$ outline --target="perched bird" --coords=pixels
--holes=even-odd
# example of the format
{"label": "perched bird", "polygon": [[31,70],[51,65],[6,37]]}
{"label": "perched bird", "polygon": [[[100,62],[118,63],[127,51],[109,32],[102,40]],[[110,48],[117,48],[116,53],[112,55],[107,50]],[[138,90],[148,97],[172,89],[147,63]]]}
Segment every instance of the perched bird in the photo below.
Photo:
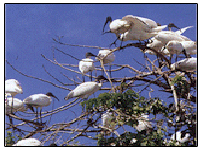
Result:
{"label": "perched bird", "polygon": [[179,41],[171,40],[173,41],[169,41],[166,48],[167,48],[171,55],[176,54],[181,54],[183,51],[184,49],[186,53],[190,55],[198,54],[197,53],[197,43],[193,41]]}
{"label": "perched bird", "polygon": [[100,59],[100,58],[104,58],[103,61],[103,66],[105,64],[109,64],[110,76],[111,78],[111,63],[115,60],[115,56],[113,52],[112,54],[111,51],[107,49],[103,50],[100,50],[96,58],[97,59],[101,60]]}
{"label": "perched bird", "polygon": [[[148,53],[149,54],[154,55],[156,54],[152,51],[150,49],[160,52],[164,55],[170,55],[169,48],[168,50],[167,46],[163,46],[166,45],[161,41],[157,39],[155,38],[157,37],[153,37],[147,42],[149,43],[145,43],[147,48],[148,49],[143,50],[144,53]],[[160,31],[163,33],[172,33],[172,32],[179,35],[185,32],[187,29],[192,27],[193,26],[184,27],[186,28],[181,28],[181,29],[174,24],[172,23],[171,22],[168,26],[169,31]],[[171,31],[171,28],[174,27],[178,29],[179,29],[179,30],[175,32]]]}
{"label": "perched bird", "polygon": [[[112,21],[111,17],[108,19],[106,19],[106,23],[110,22],[110,31],[111,33],[115,33],[118,38],[121,33],[120,40],[124,41],[133,40],[138,40],[142,41],[150,38],[154,36],[159,32],[166,27],[168,26],[166,25],[162,26],[158,26],[156,22],[150,19],[145,18],[136,16],[128,15],[120,19],[119,19]],[[105,25],[104,26],[105,28]]]}
{"label": "perched bird", "polygon": [[110,123],[115,122],[112,120],[113,116],[112,118],[112,113],[108,111],[106,113],[102,114],[101,119],[102,119],[102,123],[104,127],[109,128],[113,130],[115,127],[115,125]]}
{"label": "perched bird", "polygon": [[170,65],[170,69],[180,71],[196,71],[197,69],[197,58],[191,57],[193,58],[187,58],[174,63]]}
{"label": "perched bird", "polygon": [[100,83],[92,81],[90,82],[84,82],[82,83],[69,93],[64,99],[67,100],[74,97],[77,97],[85,99],[89,97],[91,95],[96,92],[102,87],[102,83],[101,80],[109,80],[107,79],[103,76],[98,76],[98,81],[100,81]]}
{"label": "perched bird", "polygon": [[[7,94],[8,96],[8,94],[12,96],[12,98],[13,100],[13,96],[14,97],[18,94],[20,93],[21,95],[23,93],[22,88],[19,84],[20,84],[19,81],[18,81],[15,79],[9,79],[5,81],[5,94]],[[13,101],[12,101],[11,108],[11,114],[12,112]]]}
{"label": "perched bird", "polygon": [[168,50],[163,48],[164,46],[164,44],[160,41],[158,40],[154,37],[152,37],[149,41],[147,44],[146,42],[146,46],[147,48],[143,50],[140,51],[144,51],[142,52],[146,53],[153,55],[156,55],[156,53],[151,50],[154,50],[158,52],[160,52],[164,55],[169,55],[169,51]]}
{"label": "perched bird", "polygon": [[[112,113],[108,111],[105,112],[105,113],[101,115],[101,118],[103,127],[108,128],[112,130],[114,130],[116,125],[115,124],[115,118],[116,117],[112,116]],[[111,132],[106,131],[105,133],[106,135],[110,135]]]}
{"label": "perched bird", "polygon": [[[130,26],[127,22],[128,21],[125,21],[121,19],[117,19],[113,21],[112,22],[112,18],[110,16],[106,18],[106,21],[103,28],[103,33],[115,33],[118,38],[118,35],[126,32],[129,30]],[[111,22],[110,23],[109,28],[110,26],[110,31],[108,32],[104,32],[104,29],[107,23]]]}
{"label": "perched bird", "polygon": [[23,102],[24,101],[20,101],[22,100],[16,98],[8,97],[7,99],[6,97],[5,105],[5,109],[6,113],[5,111],[6,114],[11,114],[11,110],[12,100],[13,102],[12,112],[22,111],[24,111],[28,110],[24,107]]}
{"label": "perched bird", "polygon": [[141,115],[139,118],[138,122],[139,124],[135,127],[139,132],[140,130],[140,132],[149,128],[152,128],[152,126],[150,122],[149,123],[149,118],[148,117],[150,116],[142,114]]}
{"label": "perched bird", "polygon": [[19,81],[18,81],[15,79],[9,79],[5,81],[5,91],[6,95],[7,93],[11,93],[9,94],[13,97],[20,93],[21,95],[23,93],[22,88],[19,84],[20,84]]}
{"label": "perched bird", "polygon": [[83,78],[83,82],[85,82],[85,79],[83,75],[84,75],[90,71],[91,73],[91,81],[92,79],[92,72],[94,68],[93,58],[92,60],[91,57],[91,56],[95,56],[93,57],[97,56],[89,52],[87,53],[86,54],[86,58],[81,60],[79,63],[79,70],[82,72],[83,76],[82,74]]}
{"label": "perched bird", "polygon": [[[57,99],[59,102],[59,99],[51,93],[49,92],[46,94],[35,94],[28,97],[23,100],[23,103],[27,105],[28,107],[29,108],[34,112],[33,106],[34,107],[36,108],[36,118],[38,118],[38,109],[40,106],[40,117],[41,119],[41,115],[42,107],[45,107],[50,105],[52,100],[51,97],[53,97]],[[38,123],[38,120],[37,121]],[[42,123],[42,120],[41,121]]]}
{"label": "perched bird", "polygon": [[11,146],[41,146],[41,142],[38,140],[34,138],[26,138],[26,139],[19,141],[15,144]]}
{"label": "perched bird", "polygon": [[96,58],[96,59],[103,58],[105,58],[103,60],[103,64],[106,64],[111,63],[115,60],[115,56],[113,52],[112,54],[111,51],[107,49],[103,50],[100,50]]}
{"label": "perched bird", "polygon": [[[176,134],[176,141],[181,142],[179,143],[184,143],[188,141],[188,139],[190,136],[189,132],[188,134],[187,132],[184,137],[182,137],[182,133],[179,131],[177,131]],[[173,134],[170,139],[170,140],[174,141],[175,139],[175,134]]]}
{"label": "perched bird", "polygon": [[167,45],[169,41],[175,40],[176,41],[193,41],[185,36],[181,35],[183,33],[187,30],[185,29],[192,27],[191,25],[190,27],[186,27],[179,30],[181,31],[172,32],[174,31],[164,31],[158,32],[158,33],[155,37],[156,39],[160,41],[165,45]]}
{"label": "perched bird", "polygon": [[137,40],[141,41],[146,40],[158,34],[158,32],[160,32],[168,25],[158,26],[156,22],[150,19],[129,15],[124,17],[123,16],[122,20],[125,20],[129,22],[131,26],[129,30],[126,32],[122,34],[121,33],[120,40],[123,41],[133,40]]}

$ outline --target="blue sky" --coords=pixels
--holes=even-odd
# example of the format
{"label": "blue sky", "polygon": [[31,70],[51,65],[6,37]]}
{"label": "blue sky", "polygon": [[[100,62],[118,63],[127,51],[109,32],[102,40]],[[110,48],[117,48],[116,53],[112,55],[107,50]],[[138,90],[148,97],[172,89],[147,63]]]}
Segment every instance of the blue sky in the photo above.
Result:
{"label": "blue sky", "polygon": [[[47,71],[51,72],[56,77],[67,84],[71,82],[59,73],[62,72],[72,78],[76,75],[81,78],[81,75],[66,71],[48,62],[41,57],[42,53],[48,58],[52,59],[52,46],[56,46],[60,49],[80,59],[84,58],[86,52],[90,51],[98,55],[98,50],[86,48],[65,46],[61,46],[53,42],[52,38],[56,38],[56,36],[64,36],[62,40],[64,42],[72,44],[80,44],[106,47],[117,38],[114,34],[109,34],[101,35],[102,30],[106,17],[111,16],[113,20],[122,18],[123,16],[130,15],[143,17],[151,19],[163,25],[173,23],[179,27],[194,26],[183,34],[195,42],[197,39],[197,15],[196,4],[7,4],[5,7],[5,50],[6,59],[17,69],[25,74],[52,81],[59,84],[59,83],[45,73],[41,65],[44,64]],[[68,102],[62,99],[70,92],[68,91],[53,87],[49,84],[41,81],[23,76],[13,70],[9,65],[5,64],[6,69],[5,75],[6,79],[16,78],[20,82],[23,89],[23,94],[19,94],[15,97],[23,99],[33,94],[51,92],[59,98],[60,102],[55,101],[54,108],[67,104]],[[139,62],[144,63],[143,58],[143,54],[136,48],[132,47],[120,52],[115,52],[116,59],[113,63],[124,64],[130,63],[129,64],[136,69],[140,69],[140,66],[132,59],[134,58]],[[55,56],[60,63],[67,63],[78,64],[78,61],[73,59],[58,52],[55,52]],[[68,121],[73,113],[67,110],[63,112],[57,117],[52,117],[52,123],[60,122],[65,117]],[[112,76],[132,76],[132,74],[128,71]],[[153,92],[153,97],[156,96],[160,97],[169,96],[168,94]],[[77,116],[82,112],[80,106],[76,106],[73,110],[80,110],[76,112]],[[43,109],[46,110],[50,110],[52,106]],[[109,30],[108,25],[105,30]],[[173,101],[173,99],[168,99],[168,101]],[[68,87],[73,89],[76,87]],[[153,55],[151,58],[155,58]]]}

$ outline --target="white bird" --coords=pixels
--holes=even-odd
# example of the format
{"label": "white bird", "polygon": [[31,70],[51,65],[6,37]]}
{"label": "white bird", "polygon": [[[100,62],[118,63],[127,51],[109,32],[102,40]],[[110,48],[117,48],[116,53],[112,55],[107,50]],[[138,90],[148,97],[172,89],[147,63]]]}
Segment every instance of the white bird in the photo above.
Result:
{"label": "white bird", "polygon": [[171,55],[176,54],[181,54],[183,51],[184,49],[186,53],[190,55],[198,54],[197,53],[197,43],[193,41],[177,41],[173,40],[175,41],[169,41],[166,47],[170,53]]}
{"label": "white bird", "polygon": [[140,132],[149,128],[152,128],[152,126],[150,122],[149,123],[149,118],[148,117],[150,116],[142,114],[141,115],[138,121],[139,124],[135,127],[139,132],[140,130]]}
{"label": "white bird", "polygon": [[197,58],[191,57],[193,58],[187,58],[176,62],[170,65],[170,69],[174,70],[183,71],[196,71],[197,69]]}
{"label": "white bird", "polygon": [[[158,26],[156,22],[150,19],[145,18],[131,15],[124,16],[121,20],[119,19],[112,21],[111,17],[107,20],[106,18],[106,22],[105,24],[109,22],[110,20],[110,31],[111,33],[115,33],[118,38],[121,33],[120,39],[123,41],[134,40],[140,40],[140,41],[148,39],[154,36],[159,32],[166,27],[168,26],[166,25],[162,26]],[[105,28],[105,25],[104,26]]]}
{"label": "white bird", "polygon": [[15,79],[9,79],[5,81],[5,91],[6,95],[7,93],[11,93],[9,94],[13,97],[20,93],[21,95],[23,93],[22,88],[19,84],[21,84]]}
{"label": "white bird", "polygon": [[[170,55],[169,49],[166,46],[164,47],[165,44],[160,41],[154,37],[152,37],[146,45],[149,48],[155,50],[162,53],[164,55]],[[184,27],[186,28],[181,28],[181,29],[177,27],[175,24],[171,23],[168,26],[169,31],[160,31],[162,32],[171,33],[172,31],[171,32],[171,27],[175,27],[176,28],[181,30],[179,30],[175,32],[173,32],[179,35],[185,32],[187,29],[192,27],[193,26]],[[154,55],[156,54],[152,51],[148,49],[146,49],[145,48],[144,53],[148,53],[152,55]]]}
{"label": "white bird", "polygon": [[[91,73],[91,81],[92,79],[92,71],[94,70],[94,66],[93,59],[91,59],[91,56],[95,56],[93,57],[97,56],[89,52],[87,53],[86,54],[86,58],[81,60],[79,63],[79,69],[82,73],[84,75],[90,71]],[[83,82],[85,82],[85,79],[83,75]]]}
{"label": "white bird", "polygon": [[[112,130],[114,130],[116,125],[115,124],[115,118],[116,117],[112,116],[112,113],[108,111],[103,114],[101,116],[102,123],[103,127],[108,128]],[[105,132],[106,135],[110,135],[110,132]]]}
{"label": "white bird", "polygon": [[34,138],[26,138],[26,139],[19,141],[15,144],[11,146],[41,146],[41,142],[38,140]]}
{"label": "white bird", "polygon": [[[156,55],[156,53],[152,51],[152,50],[158,51],[156,52],[160,52],[164,55],[169,55],[169,51],[168,50],[163,48],[164,44],[160,41],[158,40],[154,37],[153,37],[148,41],[150,42],[146,44],[146,46],[148,49],[142,50],[140,51],[144,51],[142,52],[147,53],[152,55]],[[152,49],[151,51],[150,48],[151,49]]]}
{"label": "white bird", "polygon": [[[119,33],[120,34],[122,34],[128,31],[130,27],[130,26],[127,21],[125,21],[121,19],[117,19],[113,21],[112,22],[112,18],[110,16],[106,18],[106,21],[103,28],[103,33],[115,33],[118,38]],[[104,32],[105,25],[109,22],[110,22],[109,28],[110,26],[110,31],[108,32]]]}
{"label": "white bird", "polygon": [[106,64],[111,63],[115,60],[115,56],[113,52],[112,54],[111,51],[107,49],[103,50],[100,50],[97,56],[99,57],[96,57],[96,59],[101,58],[105,58],[103,60],[103,64]]}
{"label": "white bird", "polygon": [[102,82],[99,80],[109,80],[107,79],[103,76],[98,76],[98,81],[100,81],[100,83],[92,81],[90,82],[84,82],[82,83],[69,93],[64,99],[67,100],[74,97],[77,97],[85,99],[89,97],[91,95],[99,90],[102,86]]}
{"label": "white bird", "polygon": [[191,28],[193,26],[188,26],[190,27],[186,27],[179,30],[181,31],[172,32],[174,31],[164,31],[158,32],[158,33],[155,37],[156,39],[160,41],[165,45],[170,41],[174,40],[179,41],[193,41],[185,36],[181,35],[181,34],[185,32],[187,28]]}
{"label": "white bird", "polygon": [[[176,133],[176,141],[181,142],[179,143],[184,143],[188,141],[188,139],[190,136],[189,132],[188,134],[187,132],[183,138],[181,137],[181,133],[182,132],[178,131]],[[175,138],[175,134],[173,134],[170,139],[171,140],[173,140],[174,142]]]}
{"label": "white bird", "polygon": [[[15,79],[9,79],[5,81],[5,94],[8,94],[12,96],[12,98],[16,96],[16,95],[20,93],[21,95],[23,93],[22,88],[19,84],[20,84],[19,81],[18,81]],[[11,112],[12,114],[12,110],[13,102],[12,100],[11,108]]]}
{"label": "white bird", "polygon": [[102,119],[102,123],[104,127],[109,128],[113,130],[114,130],[115,126],[116,125],[111,123],[115,121],[112,120],[113,116],[112,118],[112,113],[107,111],[106,113],[102,114],[101,119]]}
{"label": "white bird", "polygon": [[[41,115],[42,107],[45,107],[50,105],[52,100],[51,97],[53,97],[57,99],[59,102],[59,99],[51,93],[49,92],[46,94],[35,94],[28,97],[23,100],[24,105],[25,104],[34,112],[33,106],[34,107],[36,108],[36,118],[38,118],[38,109],[40,106],[40,117],[41,119]],[[37,121],[38,123],[38,120]],[[41,121],[42,123],[42,120]]]}
{"label": "white bird", "polygon": [[103,61],[103,65],[106,64],[110,63],[109,64],[110,75],[111,77],[111,63],[115,60],[115,56],[113,52],[112,54],[111,51],[107,49],[103,49],[105,50],[100,50],[96,58],[97,59],[101,60],[100,59],[100,58],[104,58]]}
{"label": "white bird", "polygon": [[133,15],[129,15],[124,17],[123,16],[122,20],[126,20],[131,25],[130,29],[126,32],[122,34],[121,33],[120,39],[121,41],[136,40],[142,41],[150,38],[158,34],[158,32],[160,32],[168,25],[158,26],[156,22],[150,19],[145,18],[141,17],[131,16]]}
{"label": "white bird", "polygon": [[19,99],[15,98],[7,97],[9,98],[6,98],[5,104],[5,108],[6,112],[4,113],[9,114],[11,114],[11,110],[12,102],[13,101],[12,113],[13,112],[21,111],[25,111],[28,109],[24,108],[23,101]]}

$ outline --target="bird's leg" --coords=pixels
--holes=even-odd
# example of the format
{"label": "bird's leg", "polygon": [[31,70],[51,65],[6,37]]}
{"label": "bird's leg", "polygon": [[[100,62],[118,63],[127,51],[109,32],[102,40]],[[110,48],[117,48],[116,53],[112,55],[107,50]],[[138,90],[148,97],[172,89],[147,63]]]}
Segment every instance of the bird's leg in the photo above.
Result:
{"label": "bird's leg", "polygon": [[82,76],[83,82],[85,82],[85,78],[83,74]]}
{"label": "bird's leg", "polygon": [[36,107],[36,123],[39,123],[38,112],[38,107]]}
{"label": "bird's leg", "polygon": [[187,54],[185,49],[182,50],[182,51],[186,57],[187,58],[191,58],[191,56]]}
{"label": "bird's leg", "polygon": [[104,74],[104,70],[102,68],[101,73],[103,76]]}
{"label": "bird's leg", "polygon": [[169,60],[171,65],[171,59],[173,56],[174,55],[170,54],[170,59]]}
{"label": "bird's leg", "polygon": [[41,115],[42,109],[40,107],[40,122],[42,125],[42,120]]}
{"label": "bird's leg", "polygon": [[92,70],[91,72],[91,78],[90,76],[92,82]]}
{"label": "bird's leg", "polygon": [[177,53],[176,55],[175,62],[177,62]]}
{"label": "bird's leg", "polygon": [[[123,40],[124,38],[122,37],[120,45],[120,50],[124,48],[122,46]],[[120,39],[120,36],[118,36],[118,39]]]}
{"label": "bird's leg", "polygon": [[112,77],[111,74],[111,64],[109,64],[109,66],[110,78]]}
{"label": "bird's leg", "polygon": [[13,96],[12,96],[11,109],[11,115],[13,112]]}

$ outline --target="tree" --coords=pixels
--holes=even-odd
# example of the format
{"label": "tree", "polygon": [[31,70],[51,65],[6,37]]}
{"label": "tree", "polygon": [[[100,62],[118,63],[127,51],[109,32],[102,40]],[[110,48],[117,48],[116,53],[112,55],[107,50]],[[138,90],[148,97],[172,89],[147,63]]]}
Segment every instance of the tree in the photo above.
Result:
{"label": "tree", "polygon": [[[103,60],[112,53],[119,51],[124,51],[133,48],[137,50],[143,50],[148,49],[146,42],[141,42],[137,43],[131,43],[112,49],[110,53],[98,60],[99,65],[95,66],[95,71],[101,73],[103,70],[105,75],[109,81],[103,81],[107,84],[100,89],[101,93],[93,98],[87,99],[81,99],[77,98],[73,99],[67,104],[61,107],[48,111],[42,112],[42,118],[54,115],[55,116],[61,112],[66,110],[70,110],[77,105],[82,109],[82,113],[67,123],[63,122],[50,125],[47,122],[42,124],[35,122],[36,118],[33,118],[33,112],[29,111],[23,112],[19,112],[15,114],[10,114],[6,115],[21,122],[17,124],[6,123],[6,131],[13,130],[14,134],[18,131],[22,138],[26,138],[34,136],[38,138],[46,146],[54,143],[60,146],[83,145],[89,145],[79,140],[83,137],[89,139],[99,146],[177,146],[197,146],[197,141],[196,130],[197,126],[196,83],[197,79],[196,72],[192,72],[178,71],[170,69],[170,62],[167,56],[153,49],[149,48],[152,52],[157,53],[157,58],[155,59],[149,55],[144,55],[144,65],[138,62],[142,69],[138,70],[131,64],[111,64],[113,69],[106,69],[107,65],[103,65]],[[72,56],[57,47],[75,46],[82,47],[100,49],[106,49],[99,46],[75,45],[69,44],[62,41],[62,38],[52,38],[56,45],[52,49],[53,59],[48,58],[42,54],[40,55],[47,61],[65,70],[81,75],[83,73],[69,67],[78,67],[77,64],[67,64],[59,62],[54,53],[58,52],[76,59],[76,56]],[[8,60],[6,62],[10,67],[22,75],[49,83],[53,86],[61,89],[71,91],[68,86],[81,84],[79,77],[73,79],[62,73],[71,83],[66,84],[46,70],[45,65],[43,65],[44,71],[51,77],[59,83],[54,82],[25,74],[16,69]],[[153,92],[169,93],[172,102],[168,104],[166,99],[162,99],[156,96],[151,96]],[[122,70],[129,70],[134,75],[127,77],[125,73],[117,77],[111,77],[108,72],[114,74]],[[107,112],[109,116],[107,120],[108,125],[101,123],[101,118],[103,121],[103,115]],[[6,144],[12,143],[12,134],[8,131],[9,135],[5,137],[11,141]],[[188,140],[182,141],[187,133],[190,134]],[[181,132],[181,137],[176,137],[178,131]],[[93,80],[97,79],[97,76],[92,76]],[[85,74],[88,78],[92,75]],[[172,141],[170,136],[174,136]]]}

